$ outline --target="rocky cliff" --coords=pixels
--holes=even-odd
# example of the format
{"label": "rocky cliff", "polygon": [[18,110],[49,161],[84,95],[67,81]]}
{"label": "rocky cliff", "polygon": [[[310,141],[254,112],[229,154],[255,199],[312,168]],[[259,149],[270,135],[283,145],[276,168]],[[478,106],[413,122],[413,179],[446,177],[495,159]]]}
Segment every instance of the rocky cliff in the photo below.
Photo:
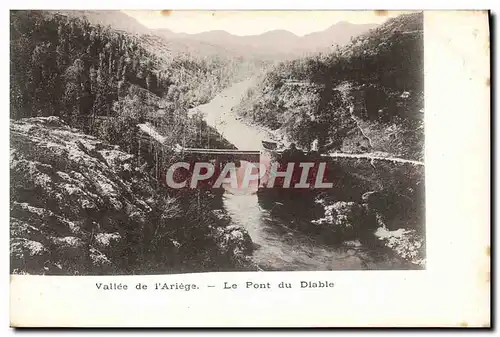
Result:
{"label": "rocky cliff", "polygon": [[11,201],[10,226],[11,272],[35,274],[74,274],[157,273],[190,271],[190,264],[200,264],[209,269],[217,268],[217,260],[224,259],[242,264],[251,246],[251,240],[245,230],[218,219],[218,215],[210,212],[195,215],[204,220],[193,225],[188,219],[191,215],[185,209],[186,201],[170,195],[168,190],[160,186],[140,169],[134,156],[121,151],[119,147],[111,145],[69,127],[57,117],[41,117],[11,121],[11,138],[10,164],[11,178]]}
{"label": "rocky cliff", "polygon": [[424,150],[423,29],[423,13],[412,13],[390,19],[380,26],[352,39],[350,43],[326,54],[320,54],[278,64],[259,79],[256,86],[249,90],[237,110],[240,115],[251,123],[262,125],[273,130],[279,130],[300,147],[308,149],[315,141],[324,152],[346,152],[350,153],[381,152],[407,159],[423,161]]}

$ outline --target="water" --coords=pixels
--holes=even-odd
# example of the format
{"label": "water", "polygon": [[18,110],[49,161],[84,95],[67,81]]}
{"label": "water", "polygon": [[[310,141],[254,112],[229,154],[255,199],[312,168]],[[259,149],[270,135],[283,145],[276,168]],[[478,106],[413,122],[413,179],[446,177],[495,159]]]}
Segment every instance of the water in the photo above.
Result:
{"label": "water", "polygon": [[[232,218],[232,222],[245,228],[251,237],[255,247],[252,258],[257,265],[264,270],[280,270],[284,271],[301,270],[317,270],[406,269],[406,263],[380,248],[368,247],[358,242],[331,244],[324,244],[322,240],[306,230],[296,230],[298,222],[307,224],[310,219],[282,219],[270,211],[275,207],[287,207],[275,202],[270,209],[266,209],[261,206],[256,191],[258,186],[249,189],[244,193],[232,190],[226,185],[226,191],[223,197],[224,208]],[[200,112],[207,124],[215,128],[222,136],[239,149],[250,150],[260,149],[261,141],[273,137],[269,132],[254,125],[250,126],[237,117],[235,109],[248,89],[253,85],[255,79],[248,79],[229,87],[208,103],[192,109],[189,114]],[[239,173],[238,181],[242,180]]]}
{"label": "water", "polygon": [[235,108],[249,89],[255,84],[255,79],[251,78],[234,84],[220,93],[209,102],[189,110],[189,116],[200,112],[204,117],[205,122],[210,126],[217,130],[219,134],[240,150],[251,150],[260,149],[262,140],[271,139],[275,136],[263,128],[254,125],[250,126],[236,115]]}
{"label": "water", "polygon": [[[264,270],[277,270],[286,271],[301,270],[305,271],[312,270],[349,270],[372,269],[405,269],[405,262],[376,249],[365,247],[357,241],[340,244],[333,246],[323,244],[316,238],[298,230],[291,228],[290,224],[272,215],[270,211],[262,208],[259,204],[258,195],[254,194],[246,195],[236,195],[226,192],[223,197],[223,203],[224,207],[232,219],[233,223],[240,225],[247,229],[255,245],[255,249],[252,258],[257,265]],[[278,202],[275,207],[282,207]],[[304,221],[299,219],[291,221]]]}

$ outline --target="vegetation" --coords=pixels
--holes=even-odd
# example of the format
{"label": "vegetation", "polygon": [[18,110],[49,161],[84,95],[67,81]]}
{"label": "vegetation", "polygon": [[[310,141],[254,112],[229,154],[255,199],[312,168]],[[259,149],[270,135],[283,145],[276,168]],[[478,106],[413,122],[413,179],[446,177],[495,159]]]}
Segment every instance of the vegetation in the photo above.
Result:
{"label": "vegetation", "polygon": [[[336,48],[334,52],[280,63],[264,75],[257,86],[249,90],[238,109],[243,118],[282,134],[290,141],[308,151],[316,141],[321,152],[377,152],[378,156],[393,156],[422,161],[424,148],[423,109],[423,13],[415,13],[394,18],[363,35],[353,38],[348,45]],[[323,236],[342,241],[357,238],[369,246],[384,245],[415,267],[424,265],[424,177],[423,166],[388,162],[337,158],[329,164],[327,176],[334,177],[334,188],[316,195],[316,199],[321,209],[312,222]],[[306,229],[308,233],[315,230]]]}
{"label": "vegetation", "polygon": [[[188,271],[219,268],[229,261],[238,265],[245,264],[244,253],[248,253],[248,234],[239,242],[232,239],[235,232],[245,231],[233,226],[212,211],[221,207],[219,197],[208,191],[171,191],[160,182],[165,166],[178,159],[176,154],[151,142],[141,141],[138,124],[152,122],[167,140],[166,145],[209,146],[206,140],[213,136],[212,146],[229,146],[197,116],[188,117],[188,109],[209,100],[222,88],[252,68],[242,60],[233,60],[216,57],[205,59],[182,55],[159,55],[140,37],[99,25],[91,25],[86,19],[39,11],[11,11],[11,65],[10,84],[13,154],[11,161],[12,194],[11,249],[13,260],[12,271],[18,273],[74,274]],[[107,194],[106,186],[112,186],[119,197]],[[97,137],[91,138],[75,129]],[[68,255],[74,256],[76,260],[67,260]]]}
{"label": "vegetation", "polygon": [[[207,102],[224,87],[256,71],[265,62],[213,55],[209,56],[171,53],[161,37],[140,36],[91,23],[84,18],[41,11],[11,11],[11,71],[10,75],[11,123],[11,235],[12,271],[23,273],[126,273],[215,270],[228,262],[249,267],[245,258],[252,244],[245,230],[231,224],[221,209],[221,199],[217,192],[196,190],[170,190],[163,183],[165,171],[173,162],[190,160],[172,150],[176,146],[229,148],[233,147],[205,123],[199,115],[188,113],[191,108]],[[381,151],[421,161],[423,154],[422,14],[412,14],[393,19],[331,53],[281,63],[264,75],[259,85],[249,91],[238,110],[246,119],[281,132],[307,150],[315,141],[323,151]],[[318,226],[353,239],[361,229],[369,209],[371,229],[381,222],[386,229],[412,228],[401,235],[385,235],[386,246],[403,248],[397,253],[420,261],[421,241],[421,221],[423,173],[414,167],[375,166],[367,161],[353,163],[340,160],[327,169],[337,179],[337,187],[319,197],[324,212],[316,217]],[[162,145],[141,136],[140,126],[150,122],[164,139]],[[404,205],[399,209],[383,208],[387,203]]]}
{"label": "vegetation", "polygon": [[187,109],[207,102],[221,89],[240,76],[244,76],[242,70],[249,71],[253,70],[241,59],[233,60],[220,57],[204,58],[185,55],[167,56],[152,52],[155,46],[159,49],[164,48],[158,40],[154,46],[147,38],[115,31],[110,28],[91,24],[83,18],[71,17],[40,11],[12,11],[11,16],[11,72],[10,76],[11,118],[15,119],[40,116],[59,116],[71,125],[121,144],[133,141],[131,132],[123,134],[123,130],[141,122],[151,113],[163,108],[171,121],[187,120]]}
{"label": "vegetation", "polygon": [[137,155],[140,165],[147,159],[151,168],[161,166],[164,160],[175,160],[174,153],[152,146],[143,146],[149,150],[141,153],[141,142],[138,136],[138,124],[152,122],[166,139],[166,145],[173,147],[177,144],[195,147],[231,146],[201,120],[200,116],[188,117],[188,109],[207,102],[222,88],[256,70],[257,63],[248,62],[240,57],[235,59],[214,55],[208,58],[184,54],[172,55],[162,40],[148,35],[138,36],[99,25],[92,25],[84,18],[62,15],[55,12],[33,11],[11,11],[11,119],[41,116],[58,116],[71,126],[81,129],[113,144],[119,145],[128,152]]}
{"label": "vegetation", "polygon": [[274,130],[280,129],[293,141],[308,149],[313,140],[318,140],[320,146],[326,151],[362,152],[371,151],[382,151],[413,159],[423,159],[423,17],[421,12],[397,17],[361,36],[351,39],[351,43],[343,47],[338,47],[335,52],[281,63],[265,75],[261,83],[250,91],[240,107],[240,111],[243,116]]}
{"label": "vegetation", "polygon": [[240,268],[249,267],[245,258],[251,247],[251,241],[244,229],[230,225],[226,219],[220,216],[220,200],[211,192],[190,191],[184,196],[177,196],[160,184],[142,167],[137,166],[134,156],[121,151],[115,146],[83,133],[63,123],[60,118],[52,116],[22,119],[11,123],[11,156],[10,160],[11,178],[11,272],[35,274],[120,274],[167,273],[218,270],[223,266],[230,267],[236,265]]}

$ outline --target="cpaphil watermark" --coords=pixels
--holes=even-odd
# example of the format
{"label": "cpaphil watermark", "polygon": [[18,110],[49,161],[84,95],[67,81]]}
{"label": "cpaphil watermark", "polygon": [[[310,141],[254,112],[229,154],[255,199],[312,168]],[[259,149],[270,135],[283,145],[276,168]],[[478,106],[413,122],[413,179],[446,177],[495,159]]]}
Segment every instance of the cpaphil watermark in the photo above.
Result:
{"label": "cpaphil watermark", "polygon": [[167,169],[164,177],[167,186],[176,189],[189,188],[193,189],[198,188],[222,188],[229,187],[233,189],[248,189],[256,186],[260,188],[283,188],[306,189],[328,189],[333,187],[333,183],[327,181],[327,162],[293,162],[283,163],[275,162],[266,164],[262,162],[257,163],[242,161],[238,168],[235,162],[218,163],[206,162],[177,162],[173,164]]}

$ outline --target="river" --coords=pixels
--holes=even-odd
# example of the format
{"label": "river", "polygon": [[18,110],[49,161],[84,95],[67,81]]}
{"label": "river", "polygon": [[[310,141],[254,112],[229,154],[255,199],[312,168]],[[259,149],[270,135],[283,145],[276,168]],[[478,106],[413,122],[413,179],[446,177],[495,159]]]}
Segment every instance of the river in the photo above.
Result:
{"label": "river", "polygon": [[[254,243],[255,247],[252,257],[255,264],[263,270],[278,270],[282,271],[305,270],[349,270],[372,269],[407,269],[407,263],[395,257],[388,251],[378,248],[365,246],[358,240],[333,244],[325,244],[320,236],[295,229],[297,224],[291,222],[308,222],[308,219],[284,219],[275,215],[271,210],[275,207],[287,208],[282,202],[274,201],[270,208],[263,207],[258,195],[255,191],[234,194],[229,188],[223,196],[223,206],[230,216],[233,223],[244,227],[248,232]],[[212,126],[231,143],[241,150],[251,150],[260,149],[262,140],[276,138],[262,128],[256,127],[243,122],[237,117],[235,109],[248,88],[255,82],[252,78],[241,82],[237,83],[223,91],[210,102],[192,109],[190,113],[201,113],[208,125]]]}

